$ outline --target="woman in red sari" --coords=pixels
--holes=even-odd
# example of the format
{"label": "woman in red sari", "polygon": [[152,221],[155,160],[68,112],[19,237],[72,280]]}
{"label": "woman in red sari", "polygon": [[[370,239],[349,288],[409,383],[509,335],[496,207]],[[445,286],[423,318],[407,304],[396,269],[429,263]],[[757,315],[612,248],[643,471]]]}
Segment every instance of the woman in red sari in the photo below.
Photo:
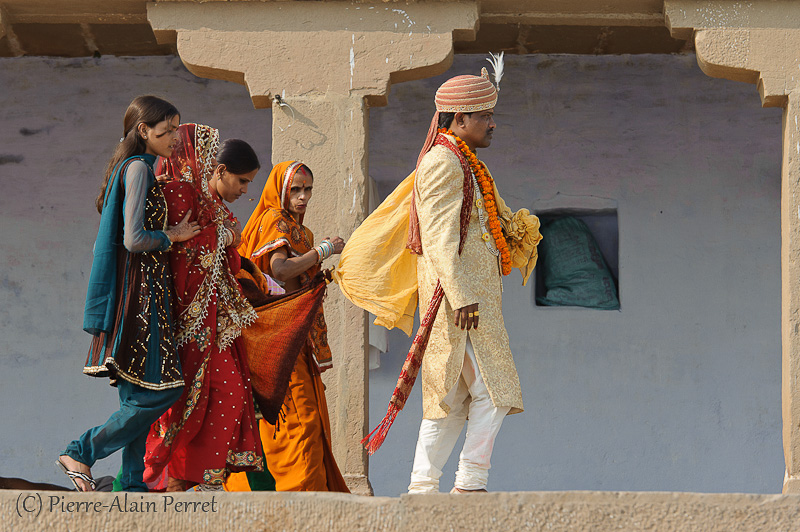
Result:
{"label": "woman in red sari", "polygon": [[180,219],[189,211],[202,230],[191,242],[173,246],[169,256],[175,290],[176,338],[185,384],[183,395],[151,428],[147,446],[145,480],[151,488],[171,491],[220,489],[230,472],[263,470],[263,462],[244,352],[240,337],[242,329],[255,320],[256,314],[241,292],[235,274],[240,268],[240,258],[236,250],[241,238],[238,221],[222,201],[232,202],[245,192],[261,166],[251,147],[241,140],[227,140],[220,147],[218,130],[207,126],[186,123],[179,128],[179,145],[168,160],[162,160],[161,173],[171,179],[164,189],[170,220]]}
{"label": "woman in red sari", "polygon": [[[268,468],[275,480],[277,491],[328,491],[349,492],[333,456],[331,445],[330,424],[321,373],[333,365],[323,312],[320,306],[305,346],[298,355],[283,405],[279,422],[275,426],[262,419],[259,424],[262,443]],[[339,237],[324,240],[314,247],[313,234],[302,223],[312,191],[313,177],[310,169],[300,162],[286,161],[273,168],[262,193],[259,204],[244,228],[239,253],[252,261],[266,274],[283,283],[287,293],[304,287],[319,272],[324,259],[341,252],[345,242]],[[230,491],[249,490],[243,475],[233,475],[225,487]]]}

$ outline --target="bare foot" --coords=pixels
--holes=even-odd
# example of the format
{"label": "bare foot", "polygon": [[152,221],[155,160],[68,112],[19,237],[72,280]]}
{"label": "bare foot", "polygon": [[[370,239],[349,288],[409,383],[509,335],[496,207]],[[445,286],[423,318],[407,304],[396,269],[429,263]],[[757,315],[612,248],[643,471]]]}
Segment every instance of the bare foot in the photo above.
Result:
{"label": "bare foot", "polygon": [[455,486],[451,492],[452,493],[462,494],[479,493],[487,493],[487,489],[479,489],[473,490],[461,489],[456,487]]}
{"label": "bare foot", "polygon": [[[84,474],[91,478],[91,472],[89,466],[73,459],[67,455],[59,455],[59,460],[68,470]],[[94,491],[93,487],[83,479],[76,477],[77,478],[70,479],[79,486],[79,491]]]}
{"label": "bare foot", "polygon": [[184,492],[191,488],[195,483],[185,480],[172,477],[168,477],[168,481],[167,486],[165,492]]}

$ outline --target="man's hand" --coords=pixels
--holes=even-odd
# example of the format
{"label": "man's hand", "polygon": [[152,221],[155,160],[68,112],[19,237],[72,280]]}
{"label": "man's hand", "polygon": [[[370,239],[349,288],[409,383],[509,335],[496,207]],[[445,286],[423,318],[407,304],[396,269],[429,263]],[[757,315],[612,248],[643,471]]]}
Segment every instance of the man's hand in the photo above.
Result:
{"label": "man's hand", "polygon": [[460,327],[463,330],[477,329],[479,320],[478,311],[478,303],[477,303],[460,308],[455,311],[455,325]]}

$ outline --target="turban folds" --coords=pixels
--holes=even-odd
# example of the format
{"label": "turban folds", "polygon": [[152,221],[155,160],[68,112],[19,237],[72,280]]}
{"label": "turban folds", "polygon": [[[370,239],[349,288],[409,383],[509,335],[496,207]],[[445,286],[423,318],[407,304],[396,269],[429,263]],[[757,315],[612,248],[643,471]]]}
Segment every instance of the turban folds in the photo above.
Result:
{"label": "turban folds", "polygon": [[[440,86],[436,93],[435,100],[437,112],[462,112],[467,113],[491,109],[496,105],[498,92],[495,86],[488,78],[488,73],[486,77],[482,76],[464,75],[455,77],[450,79]],[[482,72],[486,73],[485,67]]]}
{"label": "turban folds", "polygon": [[437,132],[440,113],[445,112],[454,112],[471,113],[491,109],[495,107],[498,95],[498,90],[490,80],[487,70],[483,68],[480,76],[468,75],[457,76],[448,80],[439,87],[435,97],[436,111],[433,117],[425,143],[418,157],[416,167],[418,168],[422,158],[432,148]]}

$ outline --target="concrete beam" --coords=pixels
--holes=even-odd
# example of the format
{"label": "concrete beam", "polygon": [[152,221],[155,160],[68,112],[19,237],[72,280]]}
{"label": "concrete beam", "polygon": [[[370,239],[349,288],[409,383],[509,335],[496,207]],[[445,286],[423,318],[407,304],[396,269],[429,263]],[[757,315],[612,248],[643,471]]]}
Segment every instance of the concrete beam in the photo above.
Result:
{"label": "concrete beam", "polygon": [[273,95],[286,93],[301,95],[332,92],[370,97],[373,105],[385,98],[391,81],[404,81],[433,76],[446,70],[451,61],[454,31],[462,41],[475,34],[479,9],[475,2],[420,3],[400,6],[382,3],[318,2],[212,2],[204,3],[162,1],[148,5],[148,16],[159,43],[177,42],[179,54],[189,70],[199,76],[239,82],[247,85],[256,108],[269,106]]}
{"label": "concrete beam", "polygon": [[703,71],[710,76],[757,84],[764,107],[783,107],[790,92],[795,90],[800,80],[800,29],[787,29],[771,28],[759,29],[737,28],[698,29],[695,40],[698,63]]}
{"label": "concrete beam", "polygon": [[26,24],[107,24],[123,25],[147,24],[148,22],[146,13],[100,13],[93,12],[89,13],[63,13],[33,14],[27,13],[14,16],[15,23]]}
{"label": "concrete beam", "polygon": [[800,28],[800,4],[794,0],[779,0],[742,2],[737,0],[665,0],[663,9],[666,23],[674,37],[682,39],[690,38],[693,31],[698,29],[719,28],[780,28],[785,29]]}
{"label": "concrete beam", "polygon": [[572,13],[528,13],[490,14],[481,14],[481,22],[489,24],[516,24],[536,26],[547,26],[551,25],[566,26],[634,26],[659,27],[664,26],[664,16],[660,13],[617,13],[613,14],[597,13],[576,14]]}
{"label": "concrete beam", "polygon": [[553,25],[564,26],[644,26],[648,27],[665,25],[662,10],[662,2],[658,0],[614,0],[610,1],[579,0],[482,0],[480,20],[482,24],[499,24],[545,26]]}
{"label": "concrete beam", "polygon": [[783,153],[781,187],[781,273],[782,295],[782,390],[783,444],[786,466],[786,472],[783,489],[784,493],[800,493],[800,384],[800,297],[800,124],[800,92],[795,90],[788,95],[783,118]]}
{"label": "concrete beam", "polygon": [[568,13],[578,16],[586,14],[611,14],[634,13],[661,13],[663,0],[481,0],[481,14],[538,12],[536,13]]}
{"label": "concrete beam", "polygon": [[108,24],[139,24],[146,23],[146,0],[71,0],[67,2],[59,0],[3,0],[3,4],[16,23],[25,24],[78,24],[82,23],[93,24],[97,23]]}

